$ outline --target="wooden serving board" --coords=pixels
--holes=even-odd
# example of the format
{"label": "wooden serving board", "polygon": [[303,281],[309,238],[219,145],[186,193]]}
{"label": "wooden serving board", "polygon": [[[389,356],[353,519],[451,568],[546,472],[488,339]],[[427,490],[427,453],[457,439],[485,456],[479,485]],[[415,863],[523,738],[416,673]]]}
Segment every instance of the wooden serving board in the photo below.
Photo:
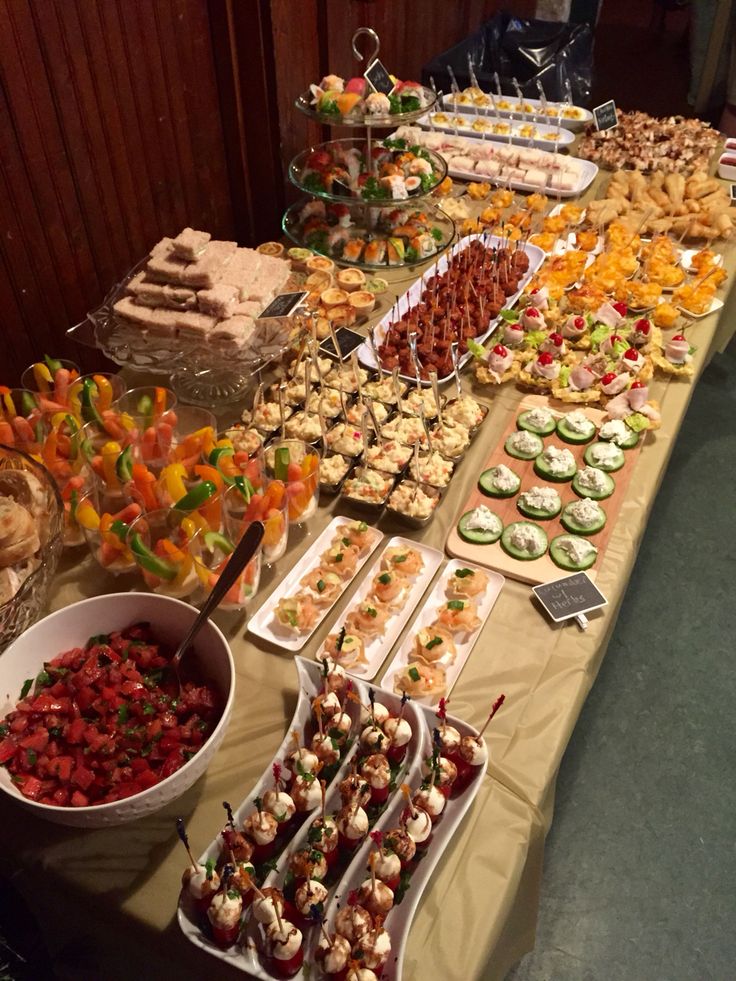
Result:
{"label": "wooden serving board", "polygon": [[[526,461],[509,456],[503,448],[507,437],[517,429],[516,420],[520,412],[537,407],[547,407],[558,417],[580,408],[599,428],[606,414],[603,409],[560,402],[543,395],[531,394],[525,396],[510,419],[503,435],[479,472],[504,463],[522,477],[518,494],[508,498],[494,498],[483,494],[476,485],[456,517],[446,543],[446,551],[454,557],[490,568],[505,576],[536,585],[567,574],[552,561],[548,553],[538,559],[525,561],[516,559],[506,553],[499,541],[491,545],[480,545],[467,542],[457,533],[457,522],[462,514],[482,504],[497,513],[505,526],[516,521],[535,520],[526,518],[517,508],[518,495],[536,485],[554,486],[559,492],[563,507],[570,502],[580,499],[569,482],[554,483],[534,473],[534,460]],[[595,563],[587,573],[594,580],[603,559],[642,445],[647,434],[643,434],[636,448],[623,451],[625,456],[624,467],[611,474],[616,486],[611,497],[598,502],[606,514],[606,523],[601,531],[587,537],[600,550]],[[583,457],[586,447],[596,440],[580,445],[566,443],[554,432],[551,436],[541,437],[545,448],[552,444],[572,451],[580,470],[586,466]],[[551,520],[535,521],[546,531],[550,543],[556,536],[566,533],[559,516]]]}

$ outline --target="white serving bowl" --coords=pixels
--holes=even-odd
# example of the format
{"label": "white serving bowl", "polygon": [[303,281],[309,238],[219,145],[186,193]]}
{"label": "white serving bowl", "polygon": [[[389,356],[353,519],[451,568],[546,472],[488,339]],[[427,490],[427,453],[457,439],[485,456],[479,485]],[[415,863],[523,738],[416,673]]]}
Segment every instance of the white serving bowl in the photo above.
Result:
{"label": "white serving bowl", "polygon": [[[175,649],[199,612],[183,601],[158,594],[132,592],[103,595],[81,601],[49,615],[29,628],[0,655],[0,719],[15,707],[24,679],[36,676],[42,669],[43,663],[72,648],[85,645],[91,636],[125,628],[136,622],[147,621],[151,623],[157,639]],[[6,767],[0,767],[0,790],[37,816],[64,825],[89,828],[117,825],[150,815],[180,797],[205,771],[223,739],[231,715],[235,686],[234,663],[228,642],[218,627],[210,621],[201,628],[194,645],[197,659],[205,668],[207,678],[219,689],[224,706],[222,715],[215,729],[203,747],[181,768],[157,784],[133,796],[115,802],[78,808],[46,805],[25,798],[13,784]]]}

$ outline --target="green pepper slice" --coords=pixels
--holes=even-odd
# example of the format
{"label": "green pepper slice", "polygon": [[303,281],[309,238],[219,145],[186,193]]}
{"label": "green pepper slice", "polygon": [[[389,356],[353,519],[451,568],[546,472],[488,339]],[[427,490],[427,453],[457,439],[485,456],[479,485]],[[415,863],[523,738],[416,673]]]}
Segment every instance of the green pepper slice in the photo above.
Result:
{"label": "green pepper slice", "polygon": [[173,581],[176,577],[178,573],[176,568],[173,564],[162,559],[150,550],[143,542],[139,534],[135,533],[130,537],[130,546],[131,550],[137,558],[141,567],[158,577],[167,581]]}
{"label": "green pepper slice", "polygon": [[61,369],[62,365],[60,360],[52,358],[45,354],[44,357],[44,362],[52,376],[53,377],[57,371]]}
{"label": "green pepper slice", "polygon": [[102,424],[102,418],[93,400],[99,395],[99,390],[93,378],[85,378],[83,382],[83,386],[80,400],[81,404],[81,413],[85,422],[94,422],[98,424]]}
{"label": "green pepper slice", "polygon": [[288,474],[288,467],[290,460],[290,456],[288,447],[280,447],[275,450],[274,461],[274,474],[276,479],[286,482]]}
{"label": "green pepper slice", "polygon": [[117,477],[123,482],[129,482],[132,478],[133,452],[132,444],[123,449],[116,461],[115,466]]}
{"label": "green pepper slice", "polygon": [[207,531],[204,536],[205,546],[211,551],[218,549],[225,554],[231,554],[234,550],[234,545],[225,535],[217,531]]}
{"label": "green pepper slice", "polygon": [[217,493],[217,486],[211,481],[205,480],[196,485],[173,506],[177,509],[184,511],[194,511]]}

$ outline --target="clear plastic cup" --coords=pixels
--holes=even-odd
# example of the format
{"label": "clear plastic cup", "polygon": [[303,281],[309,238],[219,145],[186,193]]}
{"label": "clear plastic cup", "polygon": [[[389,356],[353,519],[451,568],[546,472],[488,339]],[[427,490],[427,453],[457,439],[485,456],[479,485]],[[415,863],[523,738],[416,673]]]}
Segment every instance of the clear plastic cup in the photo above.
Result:
{"label": "clear plastic cup", "polygon": [[290,524],[304,523],[316,512],[319,496],[319,473],[320,451],[313,446],[301,440],[287,439],[273,441],[265,450],[264,455],[266,476],[270,479],[283,480],[286,485],[286,489],[289,500],[288,511]]}
{"label": "clear plastic cup", "polygon": [[262,545],[263,559],[269,565],[281,558],[285,554],[288,544],[289,518],[288,514],[289,502],[286,485],[281,481],[267,481],[265,488],[252,494],[243,494],[241,487],[234,485],[228,488],[223,496],[224,524],[227,534],[238,541],[251,522],[259,519],[264,525],[264,535]]}
{"label": "clear plastic cup", "polygon": [[200,553],[200,530],[192,516],[186,512],[171,508],[163,508],[140,515],[130,526],[127,537],[127,543],[146,584],[152,591],[179,598],[191,597],[199,588],[200,580],[195,567],[195,557]]}
{"label": "clear plastic cup", "polygon": [[85,539],[93,557],[104,570],[113,575],[124,574],[135,570],[136,564],[128,545],[128,534],[131,526],[140,514],[140,507],[134,503],[126,502],[118,492],[109,492],[101,483],[91,486],[87,493],[82,494],[74,510],[74,521],[82,530]]}
{"label": "clear plastic cup", "polygon": [[[194,558],[195,566],[202,592],[202,601],[206,598],[215,586],[227,563],[239,537],[231,537],[215,532],[206,532],[201,536],[200,547]],[[260,581],[262,557],[262,545],[258,550],[220,603],[219,609],[235,611],[242,611],[247,607],[257,592]],[[250,522],[243,524],[242,533],[246,530]]]}

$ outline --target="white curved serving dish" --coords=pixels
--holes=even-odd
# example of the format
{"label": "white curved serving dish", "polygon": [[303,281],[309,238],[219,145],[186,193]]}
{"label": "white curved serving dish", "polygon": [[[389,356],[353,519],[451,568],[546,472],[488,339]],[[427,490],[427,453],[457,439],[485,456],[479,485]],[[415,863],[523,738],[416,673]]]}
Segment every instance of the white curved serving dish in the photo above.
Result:
{"label": "white curved serving dish", "polygon": [[[24,680],[37,675],[43,669],[43,663],[72,648],[85,646],[90,637],[122,629],[140,621],[149,621],[160,641],[175,650],[199,612],[181,600],[158,594],[131,592],[101,595],[74,603],[47,616],[30,627],[4,651],[0,660],[0,719],[15,706]],[[10,774],[5,767],[0,768],[0,790],[36,816],[58,824],[84,828],[113,826],[148,816],[180,797],[204,773],[222,741],[230,718],[235,690],[235,669],[229,645],[219,628],[211,621],[206,621],[194,644],[200,663],[206,665],[207,675],[220,691],[223,705],[222,716],[207,742],[185,765],[168,777],[146,790],[118,801],[84,807],[67,807],[47,805],[25,798],[12,783]]]}

